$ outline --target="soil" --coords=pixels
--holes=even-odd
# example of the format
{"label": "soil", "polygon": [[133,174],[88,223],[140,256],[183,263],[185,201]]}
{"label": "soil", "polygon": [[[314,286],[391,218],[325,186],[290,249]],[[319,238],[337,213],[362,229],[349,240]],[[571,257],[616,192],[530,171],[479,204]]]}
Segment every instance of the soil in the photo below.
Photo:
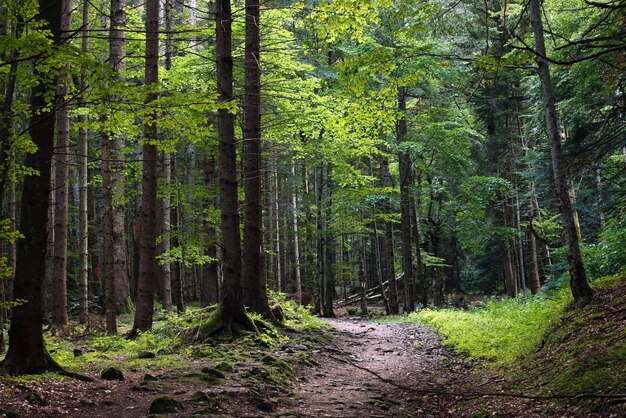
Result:
{"label": "soil", "polygon": [[[161,370],[150,376],[130,372],[122,382],[98,380],[92,382],[35,380],[26,384],[0,378],[0,417],[3,411],[7,416],[132,417],[150,416],[150,405],[156,398],[167,396],[181,403],[176,411],[165,414],[175,417],[201,416],[212,417],[372,417],[547,416],[545,406],[527,401],[500,397],[467,397],[453,395],[479,391],[490,392],[497,383],[489,373],[479,373],[440,344],[440,337],[429,328],[397,323],[377,323],[350,318],[331,320],[334,326],[328,339],[292,339],[306,344],[290,343],[269,354],[262,350],[247,362],[238,363],[225,379],[216,379],[200,370],[211,365],[201,361],[192,362],[184,372]],[[264,365],[281,368],[281,359],[293,364],[295,369],[285,368],[281,379],[266,375]],[[550,416],[570,416],[565,409],[550,409]]]}

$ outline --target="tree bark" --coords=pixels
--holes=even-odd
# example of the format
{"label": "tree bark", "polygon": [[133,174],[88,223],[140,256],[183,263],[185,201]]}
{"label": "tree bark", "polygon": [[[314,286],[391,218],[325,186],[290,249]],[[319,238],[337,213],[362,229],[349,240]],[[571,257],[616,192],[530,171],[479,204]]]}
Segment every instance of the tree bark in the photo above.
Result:
{"label": "tree bark", "polygon": [[293,225],[294,241],[294,256],[295,264],[294,264],[296,288],[296,300],[300,305],[302,302],[302,290],[301,269],[300,246],[298,224],[298,217],[296,185],[296,178],[295,161],[292,161],[291,169],[292,181],[293,183],[291,200]]}
{"label": "tree bark", "polygon": [[[69,89],[69,64],[65,64],[61,70],[57,87],[57,103],[56,122],[57,142],[55,150],[56,162],[55,185],[55,207],[54,234],[55,234],[52,282],[51,322],[55,326],[65,326],[68,322],[67,279],[67,261],[68,227],[69,219],[68,210],[70,134],[69,111],[66,99]],[[63,8],[61,22],[62,42],[68,42],[71,26],[72,5],[70,0],[65,0]]]}
{"label": "tree bark", "polygon": [[244,127],[243,133],[244,145],[244,153],[243,157],[244,167],[243,185],[245,195],[242,287],[244,304],[252,310],[268,318],[272,316],[267,296],[267,286],[264,265],[263,235],[262,228],[262,184],[263,174],[261,170],[261,78],[260,55],[260,7],[259,0],[245,0],[245,56],[244,60],[245,72]]}
{"label": "tree bark", "polygon": [[546,58],[546,50],[543,32],[543,25],[539,0],[530,0],[530,13],[535,42],[535,47],[537,52],[536,59],[542,90],[542,95],[545,112],[546,130],[551,151],[552,167],[555,187],[560,203],[560,210],[564,229],[564,233],[567,243],[567,255],[570,277],[570,286],[575,302],[578,306],[583,306],[590,302],[594,293],[587,280],[579,245],[579,239],[577,234],[573,211],[568,193],[566,171],[561,147],[556,109],[549,64]]}
{"label": "tree bark", "polygon": [[[155,109],[151,114],[144,119],[144,142],[142,148],[143,159],[142,180],[142,189],[140,223],[139,275],[138,280],[135,318],[131,335],[135,335],[139,331],[145,331],[151,329],[153,320],[154,300],[154,279],[157,268],[156,255],[156,230],[157,182],[157,151],[155,143],[158,137],[157,124],[157,113]],[[159,57],[159,0],[146,0],[146,14],[145,85],[151,87],[156,87],[158,83]],[[147,95],[146,105],[151,107],[151,102],[157,99],[157,92],[152,92]]]}
{"label": "tree bark", "polygon": [[[402,252],[402,267],[404,275],[404,292],[405,296],[404,311],[413,311],[415,308],[415,291],[413,262],[411,228],[412,224],[411,215],[411,193],[410,189],[412,182],[412,177],[411,158],[407,150],[399,152],[399,167],[401,202],[401,230]],[[404,141],[408,129],[406,120],[403,115],[397,123],[397,143]],[[403,88],[398,94],[398,107],[401,112],[406,111],[406,93]]]}
{"label": "tree bark", "polygon": [[234,133],[234,115],[227,107],[234,101],[233,88],[232,26],[232,17],[230,0],[217,0],[216,5],[216,42],[218,101],[222,106],[217,112],[219,147],[220,195],[221,223],[222,239],[223,292],[222,307],[223,313],[228,320],[243,323],[247,322],[242,296],[241,280],[242,276],[242,267],[238,205],[238,190],[236,158],[236,147]]}
{"label": "tree bark", "polygon": [[[24,180],[22,200],[20,229],[25,238],[18,241],[17,250],[17,260],[14,285],[14,298],[28,301],[14,308],[9,333],[9,348],[7,354],[0,367],[0,372],[11,374],[39,373],[45,370],[58,369],[58,365],[52,360],[45,347],[42,334],[43,316],[43,285],[45,266],[46,244],[46,230],[48,222],[48,198],[50,191],[51,166],[53,151],[53,134],[55,127],[55,116],[48,106],[46,96],[56,88],[56,76],[38,74],[35,66],[36,77],[45,80],[32,89],[31,106],[34,112],[31,118],[30,129],[31,139],[38,149],[34,153],[26,154],[25,165],[39,171],[39,176],[26,176]],[[39,0],[39,17],[43,22],[43,28],[51,31],[53,44],[57,45],[61,39],[61,18],[65,2],[60,1],[51,3],[44,0]]]}
{"label": "tree bark", "polygon": [[[111,146],[111,159],[112,227],[113,272],[115,284],[114,288],[116,313],[127,312],[132,309],[132,303],[130,299],[130,285],[128,275],[126,238],[125,233],[125,166],[123,149],[125,145],[125,136],[119,132],[113,132]],[[126,26],[126,0],[111,0],[111,18],[109,35],[110,45],[110,51],[109,64],[113,70],[114,80],[119,81],[124,79],[126,46],[125,32]],[[114,97],[113,101],[122,101],[123,97]]]}
{"label": "tree bark", "polygon": [[[398,295],[398,291],[395,273],[393,230],[393,223],[388,220],[385,223],[385,258],[386,262],[383,271],[385,280],[388,281],[389,293],[388,292],[389,306],[389,314],[399,314]],[[391,176],[389,169],[389,162],[387,157],[383,156],[380,161],[380,172],[382,179],[382,183],[383,187],[388,188],[392,186]],[[383,205],[383,210],[386,215],[391,215],[392,211],[390,198],[387,198]]]}
{"label": "tree bark", "polygon": [[[88,131],[86,126],[87,120],[87,116],[82,113],[79,117],[79,154],[78,158],[79,164],[79,253],[80,260],[79,267],[79,322],[83,324],[87,323],[89,316],[89,308],[88,304],[89,292],[88,280],[89,278],[89,245],[88,212]],[[89,50],[89,16],[90,6],[89,1],[84,0],[82,11],[82,51],[85,56]],[[87,87],[86,77],[87,77],[86,69],[81,70],[81,90],[85,91]],[[87,105],[86,100],[82,97],[79,103],[79,107],[84,109]]]}

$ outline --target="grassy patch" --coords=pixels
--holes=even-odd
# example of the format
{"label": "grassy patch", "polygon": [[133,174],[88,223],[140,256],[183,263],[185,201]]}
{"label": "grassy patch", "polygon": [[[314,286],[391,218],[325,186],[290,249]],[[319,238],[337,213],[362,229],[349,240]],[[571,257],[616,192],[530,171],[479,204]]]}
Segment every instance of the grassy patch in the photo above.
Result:
{"label": "grassy patch", "polygon": [[540,343],[546,330],[556,322],[571,300],[569,292],[564,289],[544,295],[532,297],[520,297],[513,299],[497,299],[489,301],[485,305],[465,311],[454,309],[425,309],[409,314],[404,320],[411,322],[431,326],[444,336],[444,344],[455,346],[456,350],[472,359],[488,360],[490,364],[497,365],[506,364],[537,347]]}

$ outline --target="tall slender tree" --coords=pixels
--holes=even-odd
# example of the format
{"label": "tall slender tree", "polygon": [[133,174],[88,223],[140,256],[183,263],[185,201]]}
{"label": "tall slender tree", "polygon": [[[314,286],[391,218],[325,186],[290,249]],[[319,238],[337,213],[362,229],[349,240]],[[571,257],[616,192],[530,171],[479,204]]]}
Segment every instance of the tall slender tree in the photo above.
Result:
{"label": "tall slender tree", "polygon": [[[156,224],[157,188],[157,121],[158,117],[156,109],[152,109],[146,116],[144,120],[144,134],[142,150],[143,157],[140,226],[139,273],[137,289],[136,310],[131,337],[139,331],[145,331],[151,329],[153,320],[155,284],[154,280],[157,268],[156,255]],[[146,7],[145,84],[151,89],[146,98],[146,106],[150,107],[157,98],[156,88],[158,83],[159,55],[159,13],[160,5],[159,0],[146,0]]]}
{"label": "tall slender tree", "polygon": [[594,293],[588,282],[582,258],[574,215],[568,191],[567,176],[561,145],[555,101],[549,65],[545,44],[541,14],[540,0],[530,0],[530,12],[535,44],[537,62],[542,91],[542,97],[545,113],[545,124],[551,153],[552,169],[556,191],[560,204],[559,206],[563,223],[564,233],[567,244],[567,258],[569,266],[570,280],[570,286],[576,305],[585,306],[592,298]]}
{"label": "tall slender tree", "polygon": [[[68,322],[67,271],[68,224],[69,222],[68,203],[69,179],[70,145],[70,129],[69,108],[66,100],[69,89],[69,64],[66,63],[61,71],[57,88],[56,134],[55,161],[56,159],[55,184],[54,239],[51,310],[51,323],[57,326],[65,326]],[[61,24],[62,42],[67,43],[70,38],[72,7],[71,0],[64,1]]]}

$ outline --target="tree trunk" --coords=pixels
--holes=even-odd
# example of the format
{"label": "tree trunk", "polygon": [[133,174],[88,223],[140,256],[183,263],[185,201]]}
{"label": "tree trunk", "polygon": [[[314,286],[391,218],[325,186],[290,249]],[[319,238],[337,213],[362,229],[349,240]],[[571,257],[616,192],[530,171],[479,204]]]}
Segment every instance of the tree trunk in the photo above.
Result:
{"label": "tree trunk", "polygon": [[[402,251],[402,267],[404,275],[404,290],[405,296],[404,311],[413,311],[415,308],[415,293],[413,263],[411,228],[412,224],[411,219],[411,193],[410,189],[412,182],[412,177],[411,158],[407,150],[399,152],[399,166],[401,203],[401,229]],[[403,115],[397,123],[397,142],[400,143],[404,140],[407,133],[407,122]],[[406,111],[406,98],[404,89],[398,93],[398,107],[401,112]]]}
{"label": "tree trunk", "polygon": [[[219,298],[219,289],[217,251],[217,233],[214,222],[205,216],[203,223],[207,236],[207,254],[212,260],[203,266],[203,273],[200,300],[201,306],[207,306],[218,302]],[[204,167],[204,185],[207,190],[210,197],[205,203],[205,207],[215,210],[217,203],[216,194],[218,193],[216,177],[216,159],[211,150],[212,155],[205,154],[203,165]]]}
{"label": "tree trunk", "polygon": [[324,219],[324,251],[322,255],[324,266],[324,289],[323,316],[327,318],[334,318],[333,301],[335,294],[335,282],[336,262],[335,241],[332,236],[333,232],[330,227],[330,222],[332,214],[332,198],[330,185],[331,169],[328,163],[326,175],[326,191],[324,201],[325,208]]}
{"label": "tree trunk", "polygon": [[272,317],[267,296],[267,278],[265,274],[262,223],[262,185],[263,175],[261,168],[261,80],[260,53],[260,7],[259,0],[245,0],[245,56],[244,60],[245,72],[244,123],[243,135],[244,143],[244,153],[243,157],[244,167],[243,186],[245,195],[244,210],[244,229],[242,287],[244,304],[252,310],[268,318]]}
{"label": "tree trunk", "polygon": [[[35,65],[35,77],[43,81],[33,89],[31,96],[31,108],[40,111],[33,114],[29,129],[32,140],[37,149],[34,153],[26,154],[25,165],[40,172],[38,176],[25,176],[22,196],[20,231],[26,237],[17,242],[17,260],[14,285],[14,298],[28,301],[13,308],[9,337],[9,348],[7,354],[0,367],[0,372],[13,375],[39,373],[45,370],[58,369],[58,365],[52,360],[45,348],[42,334],[43,316],[43,285],[45,266],[46,244],[46,230],[48,222],[48,198],[50,191],[51,166],[53,151],[53,134],[55,127],[55,111],[45,110],[50,108],[45,98],[56,88],[56,76],[39,74]],[[61,39],[61,18],[65,2],[60,1],[51,3],[44,0],[39,0],[39,18],[43,19],[42,29],[49,29],[53,35],[52,44],[57,45]]]}
{"label": "tree trunk", "polygon": [[[140,227],[139,274],[137,289],[136,310],[133,328],[130,335],[134,335],[138,331],[145,331],[151,329],[153,320],[154,300],[154,279],[157,268],[156,255],[156,242],[157,170],[157,151],[155,143],[158,137],[157,126],[157,114],[155,109],[151,114],[144,119],[144,141],[142,149],[143,158]],[[159,55],[159,0],[146,0],[146,17],[145,82],[146,86],[156,87],[158,83]],[[146,105],[150,106],[152,101],[157,100],[157,92],[152,92],[147,95]]]}
{"label": "tree trunk", "polygon": [[[242,296],[241,280],[242,276],[242,266],[239,223],[236,154],[236,148],[234,130],[234,114],[223,106],[217,113],[219,146],[220,198],[222,242],[223,289],[222,310],[228,321],[247,323]],[[229,0],[217,0],[216,5],[216,45],[218,100],[221,105],[228,106],[234,101],[233,88],[232,25],[231,5]]]}
{"label": "tree trunk", "polygon": [[[113,273],[115,284],[114,288],[116,312],[128,312],[133,308],[130,299],[130,288],[127,263],[127,251],[125,233],[125,169],[124,156],[125,136],[119,132],[113,132],[111,146],[111,160],[112,228]],[[109,44],[110,54],[109,63],[113,71],[115,81],[124,80],[126,44],[125,34],[126,26],[126,0],[111,0],[111,18],[109,36]],[[122,101],[123,97],[114,97],[113,101]]]}
{"label": "tree trunk", "polygon": [[[171,154],[164,151],[162,168],[163,170],[163,186],[165,190],[161,203],[162,205],[162,211],[159,220],[161,224],[160,230],[162,235],[161,252],[166,253],[170,251],[171,247],[170,237],[171,233]],[[174,51],[173,28],[173,14],[174,0],[165,0],[164,6],[166,37],[165,62],[165,67],[166,71],[171,70]],[[162,306],[164,310],[169,311],[172,309],[172,296],[171,267],[171,263],[165,263],[160,266],[160,285]]]}
{"label": "tree trunk", "polygon": [[281,239],[280,216],[280,193],[279,186],[280,186],[278,170],[278,159],[276,159],[276,170],[274,180],[274,205],[275,227],[275,242],[276,276],[277,290],[280,292],[284,291],[283,274],[281,259]]}
{"label": "tree trunk", "polygon": [[[383,270],[385,280],[388,281],[389,292],[388,296],[389,300],[389,314],[399,314],[398,295],[398,291],[395,273],[393,230],[393,223],[390,221],[385,221],[385,257],[386,263]],[[380,172],[382,179],[382,183],[383,187],[388,188],[392,186],[391,177],[389,170],[389,162],[387,157],[383,156],[380,161]],[[392,211],[390,200],[388,197],[383,204],[383,210],[386,215],[391,215]]]}
{"label": "tree trunk", "polygon": [[295,160],[292,162],[291,169],[292,181],[293,183],[291,200],[293,225],[294,241],[294,257],[295,263],[294,267],[295,271],[296,291],[296,300],[300,305],[302,302],[302,286],[301,273],[300,250],[298,223],[298,215],[297,200],[296,185],[297,177],[296,179]]}
{"label": "tree trunk", "polygon": [[[79,172],[79,253],[80,260],[79,269],[79,322],[83,324],[87,323],[89,316],[89,308],[88,304],[89,292],[88,280],[89,278],[89,257],[88,202],[88,133],[86,125],[87,121],[87,116],[82,114],[79,117],[79,153],[78,160],[80,165]],[[82,51],[84,55],[87,55],[89,48],[89,12],[90,6],[89,1],[83,1],[82,16]],[[85,91],[87,87],[86,79],[87,75],[86,69],[81,70],[81,90]],[[79,107],[84,109],[87,105],[86,100],[82,97],[79,103]]]}
{"label": "tree trunk", "polygon": [[[51,323],[56,326],[65,326],[68,322],[67,281],[67,259],[68,227],[69,217],[68,213],[69,171],[69,160],[70,142],[69,131],[70,127],[69,120],[69,110],[66,101],[66,96],[69,89],[68,84],[70,80],[68,75],[69,65],[65,64],[62,69],[57,88],[57,103],[56,122],[57,142],[55,150],[56,159],[55,188],[55,206],[54,235],[55,233],[52,284]],[[62,37],[62,42],[68,42],[71,26],[72,5],[70,0],[66,0],[64,6],[61,23]]]}
{"label": "tree trunk", "polygon": [[569,266],[570,280],[570,287],[575,301],[578,306],[585,306],[592,298],[594,293],[587,280],[579,245],[579,239],[577,234],[573,211],[568,193],[566,172],[561,147],[555,103],[549,66],[546,56],[546,52],[539,0],[530,0],[530,11],[535,43],[538,72],[541,82],[543,103],[545,108],[546,130],[550,147],[555,188],[560,202],[560,210],[563,223],[564,233],[567,244],[567,258]]}

